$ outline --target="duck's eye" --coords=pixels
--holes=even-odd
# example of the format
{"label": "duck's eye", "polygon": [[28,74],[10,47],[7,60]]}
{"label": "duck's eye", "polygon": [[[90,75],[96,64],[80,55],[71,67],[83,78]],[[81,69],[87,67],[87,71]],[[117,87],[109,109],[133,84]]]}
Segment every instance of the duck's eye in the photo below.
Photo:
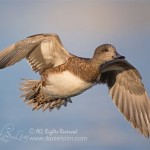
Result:
{"label": "duck's eye", "polygon": [[103,49],[102,52],[108,52],[108,49]]}

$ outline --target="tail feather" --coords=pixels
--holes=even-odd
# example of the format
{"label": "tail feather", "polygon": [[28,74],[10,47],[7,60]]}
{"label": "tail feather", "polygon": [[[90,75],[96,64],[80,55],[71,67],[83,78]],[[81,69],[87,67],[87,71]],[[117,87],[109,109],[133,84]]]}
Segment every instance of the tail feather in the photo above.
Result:
{"label": "tail feather", "polygon": [[25,97],[24,101],[27,101],[32,99],[38,94],[41,87],[41,85],[40,81],[36,80],[30,80],[23,79],[24,81],[25,82],[21,83],[22,88],[21,86],[20,90],[24,93],[19,97]]}
{"label": "tail feather", "polygon": [[62,105],[67,106],[68,101],[69,102],[72,103],[71,99],[69,98],[53,98],[48,94],[45,93],[42,88],[42,81],[36,80],[30,80],[22,79],[25,81],[20,85],[23,86],[19,89],[24,93],[20,96],[25,98],[23,99],[25,100],[22,100],[28,104],[28,105],[32,105],[32,110],[39,110],[41,107],[44,112],[47,109],[51,110],[50,111],[55,108],[60,109],[60,108]]}

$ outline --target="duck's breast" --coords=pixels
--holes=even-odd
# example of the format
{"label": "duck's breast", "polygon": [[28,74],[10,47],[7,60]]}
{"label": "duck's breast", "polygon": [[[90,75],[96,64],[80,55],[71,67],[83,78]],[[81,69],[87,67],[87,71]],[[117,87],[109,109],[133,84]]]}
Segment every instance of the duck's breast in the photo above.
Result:
{"label": "duck's breast", "polygon": [[80,94],[81,93],[92,86],[94,85],[91,83],[89,83],[85,81],[77,76],[73,74],[69,71],[63,71],[65,72],[57,73],[50,73],[47,78],[46,85],[43,89],[52,96],[55,97],[69,97]]}

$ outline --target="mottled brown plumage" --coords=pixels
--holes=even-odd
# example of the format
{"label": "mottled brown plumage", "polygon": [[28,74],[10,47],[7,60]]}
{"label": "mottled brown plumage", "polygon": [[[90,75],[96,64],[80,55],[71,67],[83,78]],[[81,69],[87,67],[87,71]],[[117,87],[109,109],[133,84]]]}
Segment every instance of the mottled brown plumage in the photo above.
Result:
{"label": "mottled brown plumage", "polygon": [[140,74],[135,67],[134,67],[121,56],[117,52],[115,47],[109,44],[104,44],[96,48],[96,49],[92,58],[84,58],[78,57],[69,53],[63,46],[57,34],[39,34],[31,36],[26,39],[16,43],[12,45],[0,52],[0,69],[10,66],[23,59],[26,58],[35,72],[39,72],[42,80],[25,80],[22,84],[21,90],[23,93],[24,101],[28,104],[33,106],[33,110],[37,110],[41,108],[45,111],[47,109],[51,110],[55,108],[59,109],[62,105],[66,106],[68,102],[71,102],[71,97],[78,95],[82,93],[93,86],[97,84],[107,84],[109,91],[110,96],[112,97],[113,101],[119,110],[132,125],[134,128],[138,129],[141,133],[147,137],[149,137],[150,133],[150,103],[149,98],[145,90]]}
{"label": "mottled brown plumage", "polygon": [[[100,75],[100,68],[99,70],[100,66],[99,65],[92,63],[94,62],[90,60],[92,59],[77,57],[78,56],[73,56],[69,58],[67,62],[57,67],[51,68],[44,71],[43,71],[41,75],[43,80],[47,78],[47,75],[53,73],[53,74],[61,72],[68,70],[75,75],[87,82],[96,82],[100,79],[98,78]],[[89,73],[90,71],[90,75]]]}

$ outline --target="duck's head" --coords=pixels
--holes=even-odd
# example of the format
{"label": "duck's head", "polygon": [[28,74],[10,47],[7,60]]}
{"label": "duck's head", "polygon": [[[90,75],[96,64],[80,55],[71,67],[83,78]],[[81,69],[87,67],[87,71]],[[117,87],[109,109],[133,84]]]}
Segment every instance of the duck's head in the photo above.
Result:
{"label": "duck's head", "polygon": [[104,44],[102,45],[101,45],[95,49],[95,51],[92,59],[97,62],[100,63],[104,63],[108,61],[110,61],[116,59],[123,59],[126,57],[122,56],[117,52],[115,47],[109,44]]}

